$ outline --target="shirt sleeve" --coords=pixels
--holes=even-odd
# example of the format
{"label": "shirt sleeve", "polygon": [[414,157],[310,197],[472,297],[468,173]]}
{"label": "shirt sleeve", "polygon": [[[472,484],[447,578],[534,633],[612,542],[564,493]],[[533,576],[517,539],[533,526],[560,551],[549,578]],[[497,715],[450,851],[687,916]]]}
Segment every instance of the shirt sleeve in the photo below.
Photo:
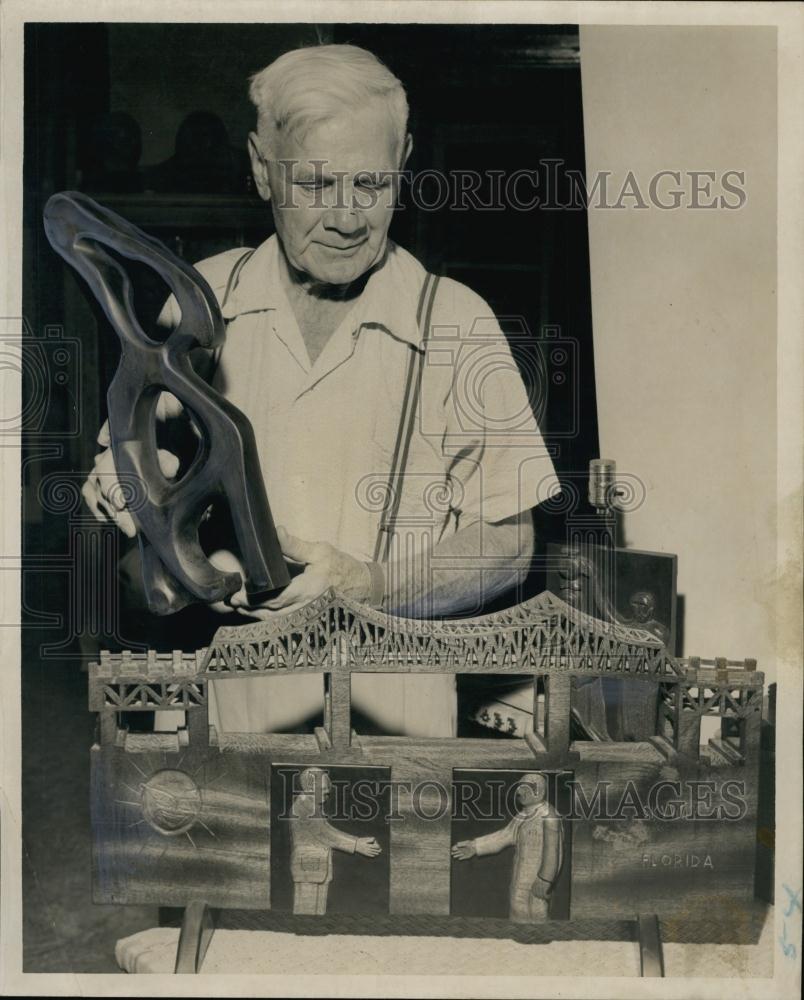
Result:
{"label": "shirt sleeve", "polygon": [[561,819],[556,815],[548,815],[543,822],[543,846],[541,866],[538,873],[540,878],[550,883],[554,882],[561,868],[563,859],[563,831]]}
{"label": "shirt sleeve", "polygon": [[506,848],[514,845],[515,841],[515,827],[513,821],[505,827],[493,833],[479,837],[474,840],[474,845],[478,856],[484,856],[498,853]]}
{"label": "shirt sleeve", "polygon": [[317,831],[320,841],[330,847],[354,855],[358,838],[348,834],[338,829],[322,818],[317,823],[318,828]]}
{"label": "shirt sleeve", "polygon": [[[526,328],[512,338],[518,361],[490,306],[464,285],[445,278],[427,352],[439,366],[451,359],[451,379],[444,406],[443,457],[461,527],[480,520],[492,523],[512,517],[545,501],[560,487],[534,413],[542,409],[539,395],[547,390],[536,359],[537,346]],[[528,390],[520,373],[520,363],[530,376]]]}

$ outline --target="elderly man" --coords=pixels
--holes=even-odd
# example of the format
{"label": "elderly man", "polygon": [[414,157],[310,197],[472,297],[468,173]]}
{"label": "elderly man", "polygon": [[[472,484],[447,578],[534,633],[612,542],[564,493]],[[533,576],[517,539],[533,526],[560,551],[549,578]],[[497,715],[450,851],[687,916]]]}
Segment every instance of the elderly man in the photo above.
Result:
{"label": "elderly man", "polygon": [[[230,605],[249,618],[270,618],[301,606],[332,586],[347,596],[397,614],[420,617],[469,612],[523,580],[534,545],[530,510],[558,484],[517,369],[490,307],[466,286],[445,278],[436,286],[418,260],[388,239],[400,175],[412,148],[404,87],[371,53],[346,44],[290,51],[253,77],[249,93],[258,113],[257,131],[248,138],[256,189],[271,208],[277,234],[252,251],[232,250],[196,264],[220,300],[227,327],[225,344],[213,362],[212,383],[251,419],[282,551],[298,572],[285,591],[257,607],[248,607],[244,591],[232,597]],[[455,680],[445,676],[361,676],[353,679],[353,705],[381,731],[411,735],[452,736],[456,725]],[[299,724],[321,704],[321,677],[247,679],[214,692],[213,719],[226,731],[281,731]],[[97,516],[112,516],[131,534],[131,519],[107,502],[111,457],[101,454],[84,492]],[[175,303],[168,302],[160,321],[176,322]],[[222,567],[236,566],[230,553],[214,557]]]}

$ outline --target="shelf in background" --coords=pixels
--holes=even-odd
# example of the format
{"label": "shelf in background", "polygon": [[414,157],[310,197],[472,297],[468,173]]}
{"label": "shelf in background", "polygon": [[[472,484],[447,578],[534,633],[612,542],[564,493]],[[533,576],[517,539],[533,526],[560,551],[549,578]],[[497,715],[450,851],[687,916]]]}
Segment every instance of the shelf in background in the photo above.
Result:
{"label": "shelf in background", "polygon": [[177,229],[188,228],[259,228],[271,225],[270,209],[255,197],[242,196],[159,194],[152,193],[132,194],[86,192],[88,196],[137,225]]}

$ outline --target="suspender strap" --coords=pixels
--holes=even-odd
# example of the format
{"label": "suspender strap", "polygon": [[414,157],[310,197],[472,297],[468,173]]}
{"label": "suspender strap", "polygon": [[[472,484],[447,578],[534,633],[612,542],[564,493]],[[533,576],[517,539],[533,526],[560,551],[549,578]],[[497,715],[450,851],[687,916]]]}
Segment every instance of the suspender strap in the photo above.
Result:
{"label": "suspender strap", "polygon": [[[221,300],[221,310],[226,304],[230,296],[236,287],[243,267],[255,252],[255,249],[249,249],[238,258],[229,276],[223,296]],[[207,382],[212,382],[219,366],[222,351],[224,345],[223,344],[213,350]]]}
{"label": "suspender strap", "polygon": [[234,266],[230,274],[221,302],[221,309],[225,306],[231,294],[236,287],[243,267],[255,252],[255,249],[248,249],[245,253],[240,256]]}
{"label": "suspender strap", "polygon": [[422,289],[417,310],[417,322],[420,332],[420,349],[411,348],[407,368],[403,401],[392,460],[387,490],[389,501],[382,515],[375,544],[373,562],[382,563],[387,561],[401,498],[405,471],[418,408],[423,370],[431,321],[433,304],[440,277],[427,273]]}

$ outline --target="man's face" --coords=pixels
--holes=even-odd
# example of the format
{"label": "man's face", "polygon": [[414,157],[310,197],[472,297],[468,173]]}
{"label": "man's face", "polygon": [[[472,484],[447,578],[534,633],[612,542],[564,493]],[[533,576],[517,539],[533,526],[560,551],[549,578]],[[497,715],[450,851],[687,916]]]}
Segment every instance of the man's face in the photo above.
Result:
{"label": "man's face", "polygon": [[540,803],[544,800],[545,796],[544,790],[541,785],[537,785],[526,782],[521,782],[517,789],[517,798],[519,803],[522,808],[526,808]]}
{"label": "man's face", "polygon": [[317,789],[320,789],[318,798],[320,802],[324,802],[329,798],[331,791],[331,782],[328,774],[324,773],[320,778],[320,783],[317,781]]}
{"label": "man's face", "polygon": [[652,619],[655,609],[655,600],[651,594],[643,592],[633,595],[630,602],[633,618],[639,622],[646,622]]}
{"label": "man's face", "polygon": [[401,166],[401,150],[382,103],[374,101],[363,108],[326,121],[310,129],[302,140],[290,135],[277,138],[274,150],[263,150],[262,165],[252,140],[252,164],[261,196],[270,198],[277,232],[290,265],[318,283],[344,285],[356,280],[382,257],[392,216],[396,182],[393,175]]}

